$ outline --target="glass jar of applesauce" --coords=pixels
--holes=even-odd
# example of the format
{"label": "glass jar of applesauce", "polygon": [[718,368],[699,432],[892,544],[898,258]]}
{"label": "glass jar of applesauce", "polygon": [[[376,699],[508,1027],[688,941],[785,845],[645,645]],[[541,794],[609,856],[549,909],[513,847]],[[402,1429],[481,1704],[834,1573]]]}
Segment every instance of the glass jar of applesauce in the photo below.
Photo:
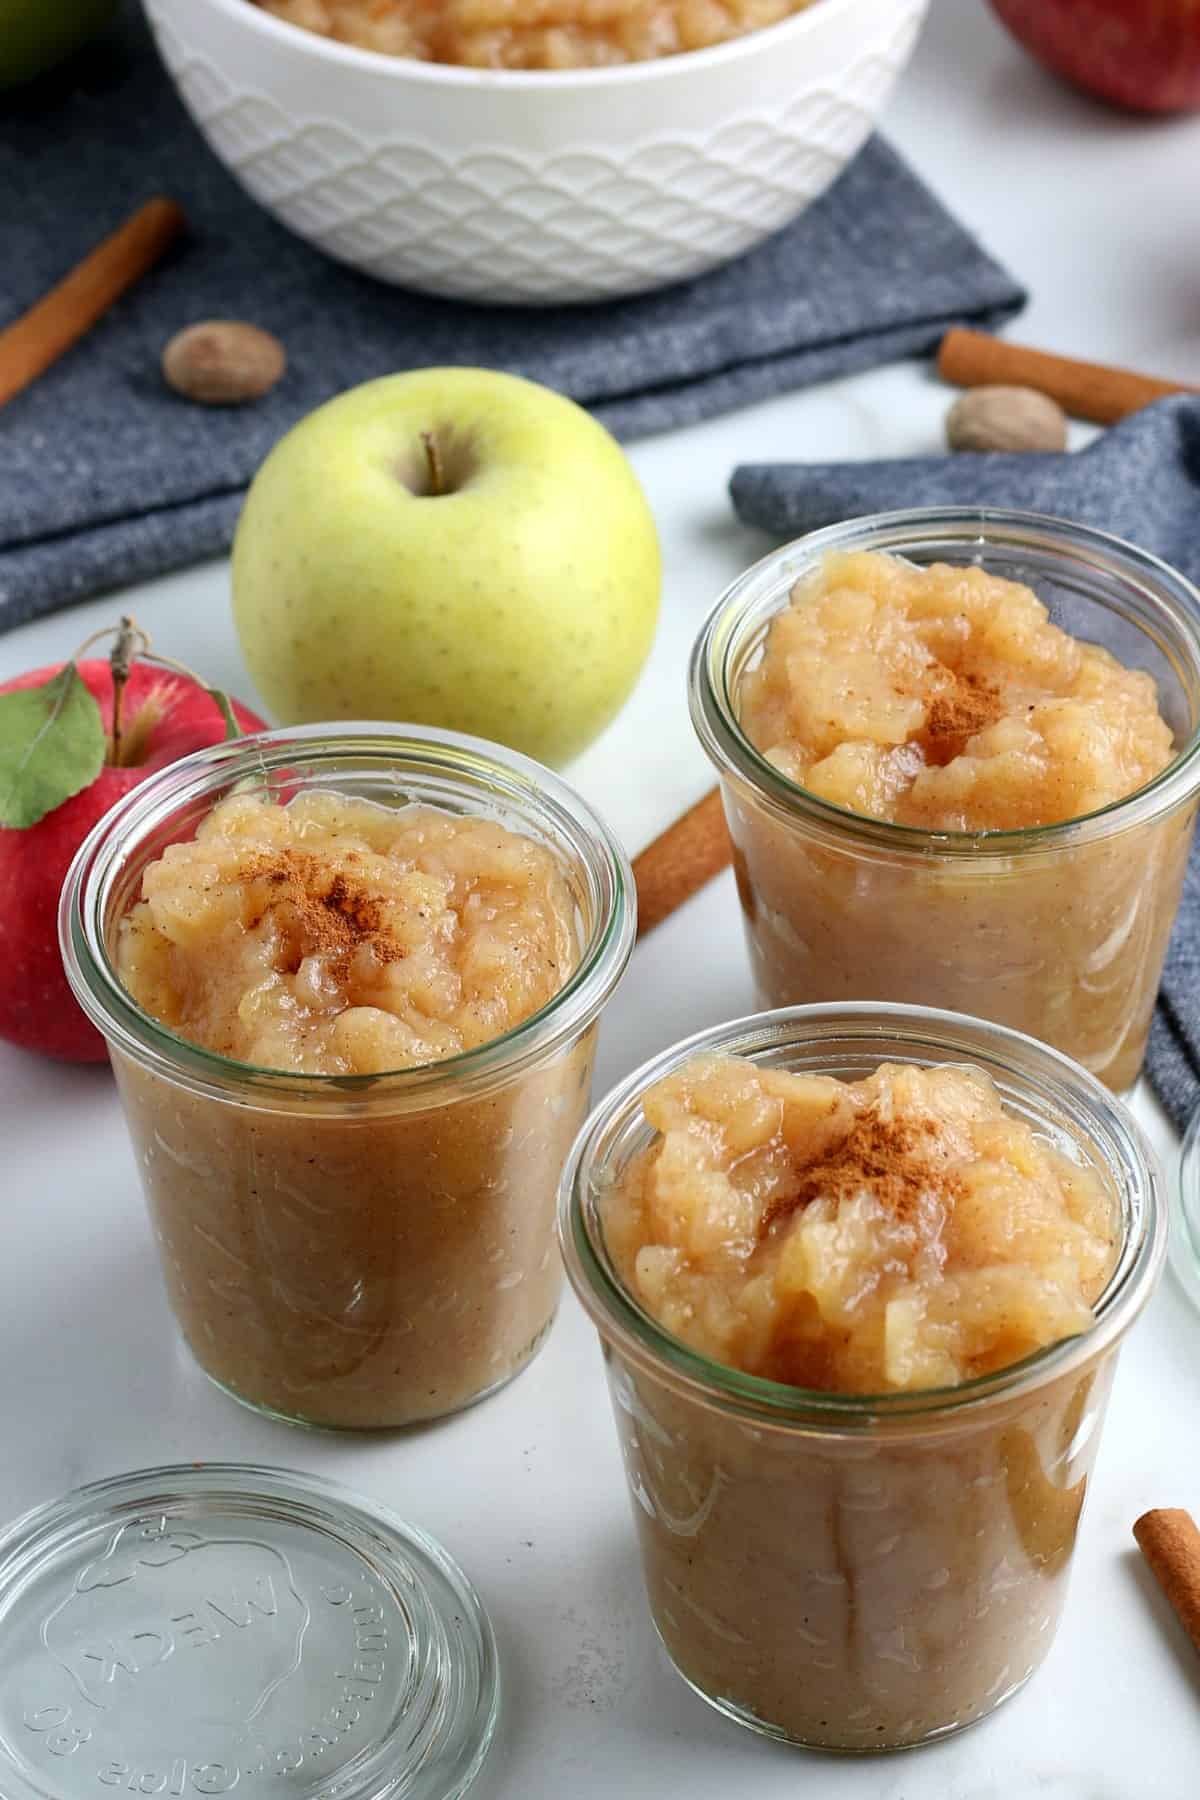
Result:
{"label": "glass jar of applesauce", "polygon": [[[587,1110],[599,1013],[627,963],[635,932],[635,898],[627,859],[604,823],[556,776],[520,754],[448,732],[377,725],[304,727],[232,742],[187,758],[150,777],[108,814],[81,848],[64,885],[59,920],[64,959],[76,997],[107,1040],[150,1210],[171,1303],[185,1340],[206,1374],[236,1397],[269,1414],[331,1428],[392,1427],[453,1412],[504,1384],[528,1362],[546,1335],[561,1287],[553,1215],[563,1158]],[[287,1073],[234,1060],[186,1040],[138,1006],[118,972],[118,953],[148,870],[169,846],[189,846],[227,796],[249,796],[273,806],[371,801],[395,815],[415,804],[456,820],[490,821],[550,852],[576,940],[572,971],[546,1004],[501,1036],[446,1059],[378,1074]],[[478,952],[485,961],[504,952],[488,938]],[[238,1012],[259,1002],[237,992]],[[194,930],[182,914],[171,930]]]}
{"label": "glass jar of applesauce", "polygon": [[[559,1229],[570,1281],[599,1329],[654,1623],[679,1674],[719,1711],[756,1731],[810,1747],[857,1752],[909,1747],[951,1733],[987,1715],[1037,1670],[1053,1640],[1120,1343],[1157,1283],[1167,1241],[1157,1163],[1128,1114],[1096,1080],[1042,1044],[984,1022],[928,1009],[860,1004],[790,1009],[737,1021],[685,1041],[631,1075],[593,1112],[565,1167]],[[655,1140],[641,1107],[645,1091],[698,1054],[738,1055],[777,1069],[857,1080],[883,1064],[974,1065],[993,1080],[1005,1109],[1065,1156],[1090,1168],[1112,1192],[1117,1227],[1114,1263],[1089,1330],[957,1387],[863,1395],[788,1387],[715,1362],[666,1331],[630,1294],[605,1241],[604,1208],[635,1160]]]}
{"label": "glass jar of applesauce", "polygon": [[[726,591],[699,636],[691,661],[690,694],[693,723],[720,779],[756,986],[764,1005],[878,999],[959,1009],[1027,1032],[1066,1052],[1118,1092],[1131,1087],[1139,1072],[1165,953],[1178,903],[1200,786],[1200,593],[1160,560],[1103,533],[1034,514],[960,509],[893,512],[816,532],[763,559]],[[828,552],[882,551],[917,565],[967,565],[1028,586],[1048,606],[1051,623],[1154,677],[1161,714],[1174,735],[1174,757],[1148,784],[1089,815],[1027,829],[935,832],[847,810],[795,783],[754,748],[740,722],[745,679],[761,662],[768,630],[798,581],[814,576]]]}

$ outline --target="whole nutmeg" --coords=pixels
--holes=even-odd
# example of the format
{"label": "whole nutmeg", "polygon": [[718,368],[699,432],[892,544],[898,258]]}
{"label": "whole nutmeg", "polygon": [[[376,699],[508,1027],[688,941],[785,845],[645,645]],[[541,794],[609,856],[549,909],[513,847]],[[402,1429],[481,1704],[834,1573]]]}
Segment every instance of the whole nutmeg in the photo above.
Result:
{"label": "whole nutmeg", "polygon": [[1053,399],[1035,389],[1019,386],[995,385],[972,388],[955,401],[946,417],[946,438],[950,450],[974,452],[1048,452],[1065,450],[1067,442],[1067,422],[1065,413]]}
{"label": "whole nutmeg", "polygon": [[210,320],[189,326],[172,337],[162,353],[162,372],[168,385],[186,399],[206,405],[237,405],[257,400],[270,391],[281,378],[287,365],[283,345],[270,333],[244,321]]}

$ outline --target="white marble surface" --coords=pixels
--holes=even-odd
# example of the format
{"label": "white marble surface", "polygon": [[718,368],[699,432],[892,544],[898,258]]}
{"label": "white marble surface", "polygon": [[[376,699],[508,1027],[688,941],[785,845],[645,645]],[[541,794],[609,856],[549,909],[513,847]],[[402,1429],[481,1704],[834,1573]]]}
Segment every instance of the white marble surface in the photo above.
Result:
{"label": "white marble surface", "polygon": [[[641,1595],[622,1478],[594,1341],[573,1299],[565,1305],[544,1355],[514,1387],[465,1418],[412,1436],[349,1441],[260,1422],[212,1389],[175,1345],[129,1151],[107,1073],[54,1068],[0,1045],[0,1119],[5,1229],[0,1261],[1,1518],[83,1480],[158,1461],[248,1457],[320,1470],[391,1503],[444,1538],[471,1571],[492,1610],[502,1649],[508,1705],[477,1791],[483,1800],[547,1796],[775,1800],[806,1791],[834,1800],[1193,1800],[1200,1760],[1200,1666],[1140,1568],[1128,1528],[1149,1504],[1200,1505],[1200,1325],[1168,1278],[1124,1353],[1061,1636],[1040,1678],[995,1719],[945,1745],[902,1758],[849,1764],[758,1743],[714,1716],[672,1676],[653,1639]],[[1029,341],[1192,377],[1200,370],[1200,121],[1138,122],[1103,111],[1051,84],[1007,42],[979,0],[936,0],[926,37],[887,122],[893,135],[943,194],[1032,287],[1034,299],[1018,330]],[[935,446],[946,396],[923,370],[907,365],[775,402],[633,451],[662,527],[667,567],[666,613],[653,661],[630,707],[572,773],[635,850],[707,785],[707,769],[691,738],[683,697],[683,661],[699,620],[724,582],[766,546],[732,522],[723,488],[738,458],[923,452]],[[730,884],[722,881],[674,918],[644,951],[607,1017],[600,1085],[685,1031],[746,1009],[751,997]],[[139,589],[130,603],[173,653],[250,698],[230,624],[226,567],[217,564]],[[112,597],[0,639],[0,677],[62,654],[118,610]],[[1138,1106],[1168,1153],[1170,1138],[1143,1097]]]}

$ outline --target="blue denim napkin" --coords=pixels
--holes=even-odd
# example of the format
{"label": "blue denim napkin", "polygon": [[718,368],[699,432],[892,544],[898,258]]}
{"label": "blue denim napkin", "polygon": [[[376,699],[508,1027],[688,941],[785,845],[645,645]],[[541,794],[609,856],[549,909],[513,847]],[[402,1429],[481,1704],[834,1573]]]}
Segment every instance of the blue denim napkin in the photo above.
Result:
{"label": "blue denim napkin", "polygon": [[[758,251],[707,277],[632,301],[557,310],[493,309],[414,296],[353,273],[295,239],[248,199],[209,152],[174,94],[140,17],[128,12],[112,35],[51,84],[5,97],[0,130],[0,326],[21,312],[151,192],[167,191],[184,205],[195,235],[132,292],[42,379],[0,411],[0,630],[97,591],[221,552],[229,544],[245,486],[271,445],[308,410],[345,387],[388,371],[436,363],[481,364],[516,371],[569,393],[625,438],[690,423],[792,387],[932,348],[950,321],[994,322],[1022,304],[1022,291],[879,139],[872,141],[824,199]],[[290,354],[289,372],[275,393],[255,407],[223,411],[190,406],[164,389],[157,366],[164,341],[182,325],[210,316],[246,318],[277,332]]]}
{"label": "blue denim napkin", "polygon": [[[979,454],[833,464],[748,465],[734,470],[730,493],[742,521],[788,538],[858,515],[907,506],[967,505],[1028,508],[1111,531],[1161,556],[1200,586],[1200,398],[1180,397],[1159,402],[1109,430],[1083,451],[1072,454]],[[1153,1086],[1176,1124],[1182,1127],[1200,1104],[1200,841],[1193,850],[1150,1039],[1147,1068]]]}

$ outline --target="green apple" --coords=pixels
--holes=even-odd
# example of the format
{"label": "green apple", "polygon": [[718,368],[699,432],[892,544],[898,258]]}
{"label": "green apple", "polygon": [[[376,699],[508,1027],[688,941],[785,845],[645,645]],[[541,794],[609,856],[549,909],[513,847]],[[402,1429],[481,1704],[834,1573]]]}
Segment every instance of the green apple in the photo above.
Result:
{"label": "green apple", "polygon": [[491,370],[451,367],[387,376],[348,391],[303,419],[271,452],[254,479],[241,514],[233,552],[233,611],[249,671],[269,708],[285,723],[359,718],[441,725],[502,742],[556,766],[582,750],[616,714],[630,692],[652,644],[662,581],[654,520],[636,477],[615,440],[579,406],[542,386]]}
{"label": "green apple", "polygon": [[57,63],[83,44],[110,19],[115,10],[116,0],[0,0],[0,87],[8,87],[30,79]]}

